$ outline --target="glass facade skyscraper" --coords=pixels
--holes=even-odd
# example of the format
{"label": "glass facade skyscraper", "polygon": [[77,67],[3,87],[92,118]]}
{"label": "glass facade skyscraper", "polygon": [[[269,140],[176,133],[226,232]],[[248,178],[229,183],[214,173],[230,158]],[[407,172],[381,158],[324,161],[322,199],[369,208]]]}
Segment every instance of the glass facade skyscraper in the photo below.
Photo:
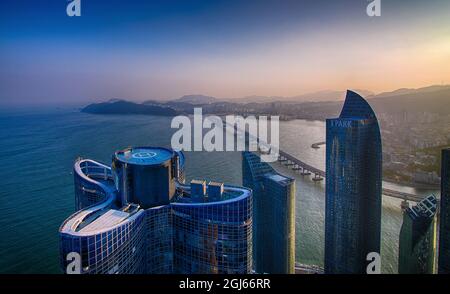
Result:
{"label": "glass facade skyscraper", "polygon": [[325,273],[366,273],[367,259],[368,253],[374,252],[380,253],[381,216],[382,151],[380,131],[377,119],[369,104],[361,96],[354,92],[348,90],[340,117],[326,120],[326,199],[325,228]]}
{"label": "glass facade skyscraper", "polygon": [[440,207],[440,211],[439,244],[439,248],[438,271],[439,274],[450,274],[450,148],[442,150],[441,175],[441,190]]}
{"label": "glass facade skyscraper", "polygon": [[399,257],[398,272],[401,274],[433,274],[435,266],[436,238],[436,227],[435,216],[437,208],[437,200],[435,196],[431,195],[424,199],[415,206],[406,208],[403,213],[403,223],[400,231],[399,246]]}
{"label": "glass facade skyscraper", "polygon": [[[184,184],[184,157],[182,153],[163,148],[143,147],[145,148],[131,148],[114,153],[112,167],[90,160],[77,160],[74,167],[76,206],[78,210],[62,224],[59,231],[60,241],[61,266],[64,272],[73,260],[67,257],[74,253],[81,257],[81,274],[134,273],[178,273],[182,274],[209,273],[250,273],[252,268],[252,193],[250,189],[226,185],[218,182],[192,181],[190,185]],[[199,182],[203,186],[198,189]]]}
{"label": "glass facade skyscraper", "polygon": [[256,273],[269,273],[274,274],[291,273],[295,273],[295,181],[278,173],[266,162],[262,162],[259,156],[251,152],[243,152],[242,168],[243,180],[243,186],[253,189],[253,218],[254,226],[253,231],[254,241],[253,245],[254,257],[254,265]]}

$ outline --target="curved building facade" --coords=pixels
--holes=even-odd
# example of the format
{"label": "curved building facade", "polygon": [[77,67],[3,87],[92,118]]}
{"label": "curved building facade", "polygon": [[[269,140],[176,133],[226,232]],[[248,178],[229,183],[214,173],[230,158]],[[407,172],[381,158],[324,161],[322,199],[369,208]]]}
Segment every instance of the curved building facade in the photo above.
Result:
{"label": "curved building facade", "polygon": [[368,264],[366,260],[368,253],[373,252],[380,253],[382,168],[382,151],[380,131],[375,114],[368,103],[361,96],[354,92],[348,91],[342,111],[339,118],[326,120],[326,205],[325,228],[325,273],[366,273],[366,268]]}
{"label": "curved building facade", "polygon": [[177,154],[171,150],[163,148],[135,148],[118,151],[114,154],[112,166],[116,185],[120,198],[122,207],[129,203],[138,203],[143,208],[149,208],[169,204],[175,193],[175,183],[178,175],[179,161]]}
{"label": "curved building facade", "polygon": [[91,160],[78,160],[74,167],[76,206],[78,210],[62,224],[59,231],[60,240],[61,267],[64,272],[88,274],[137,273],[250,273],[252,268],[252,193],[249,189],[212,182],[201,187],[204,192],[200,195],[194,195],[198,185],[193,181],[190,186],[184,184],[184,154],[169,149],[149,147],[128,148],[114,154],[112,168]]}
{"label": "curved building facade", "polygon": [[110,195],[116,193],[112,187],[113,181],[111,168],[101,163],[90,160],[80,160],[75,163],[73,171],[74,176],[75,198],[75,204],[76,210],[79,210],[106,200],[110,197],[108,196],[115,197]]}
{"label": "curved building facade", "polygon": [[[174,263],[175,273],[183,274],[196,273],[210,273],[229,274],[250,273],[252,269],[252,217],[252,204],[251,191],[237,187],[227,186],[223,193],[223,200],[219,202],[200,203],[189,201],[184,203],[180,201],[172,204],[173,214],[173,223]],[[184,187],[184,192],[190,192],[190,188]]]}

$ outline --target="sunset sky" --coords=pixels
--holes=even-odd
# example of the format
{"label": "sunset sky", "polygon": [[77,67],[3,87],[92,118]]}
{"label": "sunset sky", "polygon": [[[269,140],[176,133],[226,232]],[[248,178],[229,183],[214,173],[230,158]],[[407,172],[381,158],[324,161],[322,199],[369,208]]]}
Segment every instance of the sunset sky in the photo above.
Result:
{"label": "sunset sky", "polygon": [[187,94],[202,94],[225,98],[255,95],[292,96],[322,90],[366,89],[377,93],[405,87],[414,88],[436,84],[450,84],[450,0],[382,0],[382,16],[369,18],[366,13],[367,0],[331,0],[289,1],[285,0],[223,1],[172,0],[156,1],[81,0],[81,17],[66,16],[67,0],[12,0],[0,2],[0,105],[72,104],[118,98],[140,101],[148,99],[171,99]]}

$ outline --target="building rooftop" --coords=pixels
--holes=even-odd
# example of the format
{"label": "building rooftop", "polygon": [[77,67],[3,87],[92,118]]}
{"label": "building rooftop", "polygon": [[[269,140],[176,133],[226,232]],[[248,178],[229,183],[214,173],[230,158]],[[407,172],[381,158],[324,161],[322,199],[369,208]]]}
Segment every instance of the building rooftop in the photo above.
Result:
{"label": "building rooftop", "polygon": [[[214,188],[221,188],[224,190],[220,191],[220,199],[215,199],[213,200],[209,198],[208,189],[205,190],[205,194],[200,197],[193,197],[192,190],[192,186],[184,184],[178,184],[177,188],[180,192],[174,202],[170,203],[173,205],[196,204],[205,204],[224,203],[237,200],[242,197],[247,197],[252,192],[248,188],[225,185],[219,182],[212,182]],[[192,180],[201,183],[203,183],[203,180]],[[209,186],[205,185],[206,189]],[[217,194],[213,196],[218,196]]]}
{"label": "building rooftop", "polygon": [[[76,212],[63,222],[59,229],[60,233],[81,236],[85,236],[97,234],[139,217],[146,210],[136,203],[130,202],[123,206],[117,203],[118,195],[110,167],[92,160],[86,159],[78,160],[74,165],[74,173],[83,183],[87,183],[93,187],[91,192],[102,194],[103,196],[98,203],[88,206]],[[176,195],[170,203],[170,205],[178,206],[189,206],[214,205],[218,203],[224,204],[242,199],[251,196],[251,190],[243,187],[228,186],[218,182],[210,182],[210,186],[215,188],[210,191],[215,196],[207,200],[206,185],[206,180],[192,180],[194,188],[196,183],[201,185],[204,192],[203,197],[197,199],[191,198],[192,186],[179,182],[176,183]],[[141,165],[158,165],[166,162],[178,154],[184,161],[184,155],[180,152],[176,152],[165,148],[143,147],[136,148],[128,148],[115,153],[115,158],[119,161],[126,163]],[[80,189],[84,189],[83,185]]]}
{"label": "building rooftop", "polygon": [[346,96],[342,110],[339,118],[348,118],[346,119],[353,118],[375,118],[375,114],[368,102],[358,94],[352,91],[348,90]]}
{"label": "building rooftop", "polygon": [[277,173],[270,173],[265,175],[267,178],[271,179],[271,180],[283,185],[286,185],[292,182],[293,180],[293,179],[282,175]]}
{"label": "building rooftop", "polygon": [[224,183],[220,182],[211,181],[207,184],[210,186],[213,186],[220,187],[224,185]]}
{"label": "building rooftop", "polygon": [[111,209],[106,212],[102,214],[96,219],[92,221],[80,230],[81,233],[93,232],[98,231],[105,228],[112,227],[118,224],[124,220],[129,217],[130,214],[126,212],[113,209]]}
{"label": "building rooftop", "polygon": [[206,180],[201,180],[193,179],[192,181],[191,179],[191,184],[204,185],[206,185]]}
{"label": "building rooftop", "polygon": [[116,152],[115,156],[119,160],[126,163],[141,165],[158,165],[163,163],[173,157],[174,153],[170,150],[165,148],[153,147],[139,147],[135,148],[130,148]]}
{"label": "building rooftop", "polygon": [[434,195],[430,195],[422,200],[417,205],[412,207],[413,208],[408,209],[409,214],[414,218],[419,217],[426,217],[430,218],[434,216],[436,212],[437,208],[437,199]]}

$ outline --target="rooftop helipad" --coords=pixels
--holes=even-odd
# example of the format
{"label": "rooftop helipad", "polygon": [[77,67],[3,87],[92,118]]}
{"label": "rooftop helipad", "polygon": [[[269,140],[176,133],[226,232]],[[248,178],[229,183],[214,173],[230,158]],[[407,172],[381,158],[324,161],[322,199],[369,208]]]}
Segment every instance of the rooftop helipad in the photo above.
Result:
{"label": "rooftop helipad", "polygon": [[168,160],[173,156],[173,152],[170,150],[165,148],[147,147],[141,147],[137,148],[132,148],[116,152],[116,158],[121,161],[127,163],[141,165],[157,165],[162,163]]}

